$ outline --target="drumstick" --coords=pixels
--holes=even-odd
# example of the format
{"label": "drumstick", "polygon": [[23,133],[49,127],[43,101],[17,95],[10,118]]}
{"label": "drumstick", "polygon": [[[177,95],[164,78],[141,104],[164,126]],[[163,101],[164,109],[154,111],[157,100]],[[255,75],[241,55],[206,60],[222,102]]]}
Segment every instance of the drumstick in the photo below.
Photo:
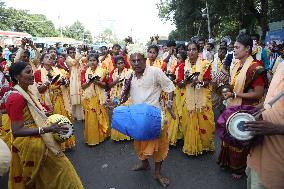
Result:
{"label": "drumstick", "polygon": [[272,98],[272,100],[267,103],[272,107],[272,105],[282,97],[284,96],[284,91],[280,92],[279,94]]}
{"label": "drumstick", "polygon": [[271,106],[269,108],[271,108],[273,104],[279,100],[280,98],[284,96],[284,91],[281,92],[270,100],[267,104],[264,104],[262,108],[257,112],[252,115],[255,116],[256,116],[260,114],[267,109],[265,106],[267,105]]}

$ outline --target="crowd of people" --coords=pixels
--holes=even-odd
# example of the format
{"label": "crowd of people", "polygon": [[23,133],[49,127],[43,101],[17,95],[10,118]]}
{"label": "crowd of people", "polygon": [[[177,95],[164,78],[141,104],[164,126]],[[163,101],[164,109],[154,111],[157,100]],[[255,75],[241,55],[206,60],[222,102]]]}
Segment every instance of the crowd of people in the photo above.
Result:
{"label": "crowd of people", "polygon": [[[162,164],[167,156],[170,145],[182,145],[182,152],[190,156],[198,156],[215,150],[215,129],[219,127],[217,119],[226,109],[237,106],[248,105],[259,109],[280,92],[284,90],[284,45],[273,42],[269,48],[260,45],[259,35],[240,34],[235,41],[223,40],[218,44],[202,39],[193,40],[185,44],[178,44],[174,41],[169,41],[162,47],[152,44],[147,47],[129,42],[123,50],[119,44],[115,44],[110,48],[103,45],[99,52],[88,49],[76,48],[71,46],[66,49],[59,45],[39,51],[29,39],[23,39],[20,47],[16,50],[9,46],[0,58],[1,100],[0,150],[1,176],[10,168],[9,189],[28,188],[83,188],[80,179],[72,165],[63,153],[66,149],[73,149],[76,144],[76,139],[74,135],[59,144],[54,140],[52,133],[65,133],[67,128],[57,122],[47,126],[43,115],[61,114],[72,121],[84,121],[84,128],[84,140],[85,144],[89,146],[98,145],[109,138],[114,141],[132,140],[132,138],[111,128],[111,119],[114,106],[125,106],[144,103],[160,109],[163,115],[161,134],[158,139],[142,141],[134,140],[134,148],[141,163],[132,169],[137,171],[150,169],[149,156],[153,156],[155,164],[155,178],[164,188],[170,184],[169,179],[161,173]],[[263,188],[284,189],[284,135],[283,114],[284,100],[280,99],[271,107],[263,112],[260,120],[245,123],[247,131],[251,131],[253,135],[262,136],[262,140],[246,149],[222,140],[218,163],[223,168],[231,168],[234,179],[239,179],[246,171],[248,178],[248,188],[254,189]],[[231,90],[223,91],[224,86],[230,86]]]}

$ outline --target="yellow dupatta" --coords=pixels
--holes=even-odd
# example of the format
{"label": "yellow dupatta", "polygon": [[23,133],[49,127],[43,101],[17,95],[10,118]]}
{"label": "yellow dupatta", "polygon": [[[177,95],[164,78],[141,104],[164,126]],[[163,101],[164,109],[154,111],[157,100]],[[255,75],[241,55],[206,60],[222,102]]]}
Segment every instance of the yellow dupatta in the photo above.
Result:
{"label": "yellow dupatta", "polygon": [[210,74],[214,75],[216,73],[221,72],[222,69],[224,64],[225,59],[224,59],[221,61],[219,57],[215,59],[214,60],[212,63],[212,73]]}
{"label": "yellow dupatta", "polygon": [[[85,99],[89,99],[94,96],[97,95],[98,95],[99,99],[101,105],[105,103],[107,99],[107,96],[105,92],[102,88],[98,86],[93,83],[88,87],[83,92],[82,98]],[[90,67],[86,70],[85,77],[86,82],[89,82],[89,75],[92,75],[92,77],[97,76],[101,77],[100,78],[100,82],[101,80],[102,82],[106,75],[106,70],[98,66],[94,72]]]}
{"label": "yellow dupatta", "polygon": [[[38,100],[36,96],[33,95],[32,91],[29,90],[28,92],[24,91],[19,85],[17,85],[13,87],[26,99],[29,110],[35,122],[36,126],[47,127],[47,117],[44,112],[44,109]],[[59,145],[58,144],[55,140],[52,134],[53,133],[44,133],[46,134],[42,134],[41,136],[44,142],[48,149],[52,151],[54,154],[59,155],[63,155]]]}
{"label": "yellow dupatta", "polygon": [[[238,60],[234,66],[232,70],[231,79],[230,84],[234,87],[233,91],[237,93],[243,93],[245,85],[246,78],[246,74],[249,68],[252,64],[254,60],[252,56],[249,56],[246,60],[242,67],[240,71],[239,72],[240,65],[241,67],[241,62]],[[228,99],[228,106],[234,106],[241,105],[242,103],[242,98],[237,97],[237,98],[232,99]]]}
{"label": "yellow dupatta", "polygon": [[[152,66],[160,68],[162,68],[163,62],[161,59],[157,58],[156,58]],[[150,60],[151,59],[147,58],[146,63],[146,65],[151,66],[150,64]]]}
{"label": "yellow dupatta", "polygon": [[[72,114],[72,109],[70,99],[69,88],[64,86],[60,86],[61,92],[62,90],[63,100],[65,108],[69,114]],[[60,75],[60,76],[59,80],[63,78],[67,78],[67,73],[65,70],[57,68],[58,67],[52,67],[53,76],[55,76]],[[44,103],[49,106],[52,107],[53,107],[53,105],[51,101],[50,94],[52,91],[51,89],[47,89],[44,93],[43,95],[44,97]],[[48,72],[44,67],[40,69],[41,73],[41,79],[42,83],[44,83],[48,81],[48,75],[47,77]]]}
{"label": "yellow dupatta", "polygon": [[[128,74],[129,74],[133,71],[130,69],[124,68],[120,75],[118,73],[118,69],[116,68],[113,73],[112,76],[112,80],[114,81],[119,78],[119,80],[124,80]],[[121,94],[122,90],[122,87],[117,84],[111,89],[111,98],[117,97],[119,98]],[[121,82],[124,83],[124,82],[125,81]]]}
{"label": "yellow dupatta", "polygon": [[[206,91],[207,89],[203,87],[199,88],[193,87],[192,84],[188,84],[187,86],[186,84],[186,101],[187,107],[190,112],[193,111],[202,111],[202,109],[206,107],[207,102]],[[188,71],[191,74],[196,72],[200,72],[200,74],[198,78],[199,81],[203,81],[203,77],[206,71],[210,65],[208,61],[206,60],[202,60],[199,58],[198,58],[196,63],[195,66],[192,66],[189,60],[186,60],[184,70],[185,76]]]}
{"label": "yellow dupatta", "polygon": [[105,69],[109,72],[111,72],[114,68],[111,55],[109,53],[103,62],[102,60],[103,56],[101,56],[99,57],[99,61],[103,69]]}

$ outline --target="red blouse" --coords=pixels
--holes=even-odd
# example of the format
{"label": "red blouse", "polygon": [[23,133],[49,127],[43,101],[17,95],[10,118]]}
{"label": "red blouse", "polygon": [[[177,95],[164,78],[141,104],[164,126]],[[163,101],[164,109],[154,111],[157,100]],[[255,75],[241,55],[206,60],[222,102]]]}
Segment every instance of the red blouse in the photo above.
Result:
{"label": "red blouse", "polygon": [[[13,88],[9,87],[3,87],[0,91],[0,99],[3,98],[4,94]],[[0,110],[4,110],[5,108],[5,103],[1,103],[0,106]]]}
{"label": "red blouse", "polygon": [[34,74],[35,82],[40,84],[41,82],[42,84],[41,77],[41,70],[36,70]]}
{"label": "red blouse", "polygon": [[211,81],[212,80],[211,71],[211,66],[209,66],[205,73],[204,72],[203,79],[205,81]]}
{"label": "red blouse", "polygon": [[24,120],[24,109],[26,105],[26,101],[22,95],[16,93],[12,93],[7,99],[5,104],[6,110],[8,114],[11,121],[20,121]]}
{"label": "red blouse", "polygon": [[176,72],[176,69],[178,69],[177,78],[176,82],[178,83],[182,81],[184,78],[184,70],[185,62],[183,62],[175,66],[174,73]]}
{"label": "red blouse", "polygon": [[83,68],[80,74],[80,79],[81,85],[85,83],[86,83],[85,72],[86,74],[87,68]]}
{"label": "red blouse", "polygon": [[263,77],[263,75],[259,74],[261,75],[258,75],[256,79],[252,82],[251,87],[254,88],[258,86],[264,86],[265,85],[265,81]]}

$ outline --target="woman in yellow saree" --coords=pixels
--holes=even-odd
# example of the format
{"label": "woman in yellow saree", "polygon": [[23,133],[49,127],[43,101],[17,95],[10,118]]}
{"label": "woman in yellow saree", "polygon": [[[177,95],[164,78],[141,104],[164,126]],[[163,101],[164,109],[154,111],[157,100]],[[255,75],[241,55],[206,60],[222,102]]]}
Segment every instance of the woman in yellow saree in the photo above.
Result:
{"label": "woman in yellow saree", "polygon": [[[237,38],[234,47],[234,54],[236,59],[237,59],[232,70],[230,84],[233,88],[233,92],[228,92],[223,94],[225,99],[227,100],[227,108],[236,106],[245,105],[256,106],[261,103],[263,99],[264,91],[267,80],[266,73],[262,62],[256,60],[251,56],[252,50],[253,42],[250,36],[245,34],[240,34]],[[226,167],[232,169],[232,177],[235,179],[239,179],[244,174],[246,167],[247,157],[249,153],[249,149],[231,145],[224,141],[222,141],[220,155],[219,153],[218,163],[221,167],[225,168]]]}
{"label": "woman in yellow saree", "polygon": [[106,71],[98,65],[98,57],[94,54],[90,54],[88,57],[88,61],[89,61],[87,70],[86,70],[84,78],[81,78],[81,81],[83,92],[82,96],[83,102],[85,121],[84,136],[86,144],[92,146],[96,145],[104,141],[108,137],[109,133],[109,120],[107,110],[104,105],[106,101],[107,97],[106,93],[104,89],[106,85]]}
{"label": "woman in yellow saree", "polygon": [[[70,95],[68,81],[68,73],[64,70],[58,68],[54,66],[54,61],[50,54],[43,54],[41,58],[41,63],[42,61],[43,66],[35,72],[34,77],[35,75],[35,81],[38,86],[38,90],[41,95],[43,103],[47,105],[52,111],[53,109],[53,114],[59,114],[68,117],[72,121],[72,110],[70,100]],[[62,150],[74,148],[75,144],[75,136],[73,135],[68,140],[61,144]],[[59,79],[55,82],[49,82],[58,75],[60,75]]]}
{"label": "woman in yellow saree", "polygon": [[188,115],[188,119],[186,127],[184,131],[184,141],[183,152],[189,155],[199,155],[206,151],[214,151],[214,134],[215,130],[214,119],[214,115],[212,110],[211,89],[210,80],[211,82],[211,72],[210,63],[206,60],[202,59],[198,56],[199,46],[193,42],[188,45],[188,61],[185,62],[185,78],[188,78],[188,74],[199,73],[199,76],[190,81],[185,80],[186,88],[186,103]]}
{"label": "woman in yellow saree", "polygon": [[174,82],[177,87],[175,88],[173,106],[173,110],[175,114],[176,116],[177,114],[177,119],[175,120],[171,117],[169,111],[166,111],[166,116],[169,121],[169,138],[170,144],[175,146],[178,140],[183,139],[183,135],[188,116],[187,115],[187,109],[185,103],[185,90],[186,90],[182,83],[183,83],[184,77],[184,72],[185,62],[187,58],[187,56],[186,51],[180,51],[177,55],[177,64],[174,70],[175,78]]}
{"label": "woman in yellow saree", "polygon": [[62,125],[54,124],[49,127],[46,124],[46,117],[43,108],[38,100],[29,89],[29,86],[34,83],[34,77],[32,67],[28,64],[24,62],[20,62],[11,66],[10,75],[13,81],[18,84],[13,88],[15,89],[6,99],[5,105],[11,121],[11,127],[13,136],[12,143],[12,158],[9,179],[9,189],[82,189],[83,187],[81,181],[72,165],[66,156],[62,152],[59,146],[55,141],[51,133],[66,132],[66,128]]}
{"label": "woman in yellow saree", "polygon": [[[111,88],[110,95],[111,100],[114,101],[115,99],[119,99],[121,95],[124,81],[125,77],[133,71],[130,69],[125,68],[125,61],[123,56],[117,55],[114,59],[116,67],[116,68],[112,73],[111,71],[109,82],[109,88]],[[130,140],[130,137],[127,136],[119,132],[114,129],[111,129],[111,139],[115,141]],[[128,105],[129,103],[129,99],[128,101],[123,104],[124,105]]]}
{"label": "woman in yellow saree", "polygon": [[148,54],[148,58],[146,60],[146,65],[157,67],[161,69],[164,67],[164,61],[158,57],[159,50],[158,46],[154,45],[150,45],[147,50]]}
{"label": "woman in yellow saree", "polygon": [[2,100],[6,92],[7,92],[12,89],[11,88],[7,80],[4,76],[2,72],[0,74],[0,79],[2,75],[2,77],[0,85],[0,122],[0,137],[7,145],[10,149],[11,144],[10,139],[11,141],[11,134],[10,121],[9,117],[6,112],[5,105],[4,101]]}

